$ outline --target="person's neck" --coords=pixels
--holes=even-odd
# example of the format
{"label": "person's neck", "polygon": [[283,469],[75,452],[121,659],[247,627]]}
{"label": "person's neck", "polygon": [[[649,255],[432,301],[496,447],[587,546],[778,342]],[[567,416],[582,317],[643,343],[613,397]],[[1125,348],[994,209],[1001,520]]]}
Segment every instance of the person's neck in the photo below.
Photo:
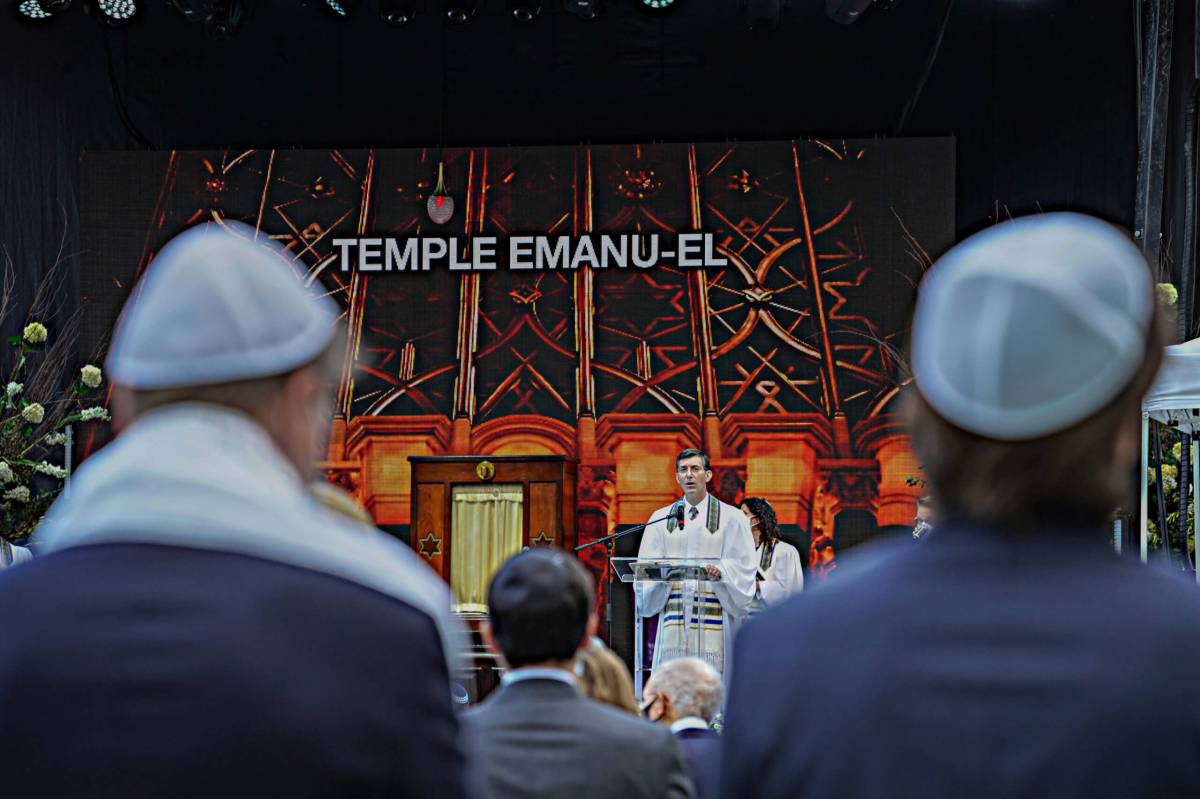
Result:
{"label": "person's neck", "polygon": [[554,670],[561,671],[573,676],[575,673],[575,659],[565,661],[559,660],[544,661],[537,663],[527,663],[515,668],[509,669],[514,672],[527,669],[532,670]]}
{"label": "person's neck", "polygon": [[751,528],[756,548],[762,544],[762,538],[761,534],[757,528]]}
{"label": "person's neck", "polygon": [[692,507],[696,507],[703,503],[707,496],[707,490],[701,489],[699,494],[694,498],[685,494],[685,501]]}

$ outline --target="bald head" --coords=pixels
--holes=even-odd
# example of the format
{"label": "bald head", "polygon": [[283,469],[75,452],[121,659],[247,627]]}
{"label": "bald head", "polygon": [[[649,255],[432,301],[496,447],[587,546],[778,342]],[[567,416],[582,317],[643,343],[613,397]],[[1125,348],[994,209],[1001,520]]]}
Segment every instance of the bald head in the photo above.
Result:
{"label": "bald head", "polygon": [[699,658],[686,657],[668,661],[656,670],[645,687],[644,694],[647,699],[662,697],[668,707],[660,720],[669,722],[692,715],[710,723],[721,707],[724,689],[720,676],[712,666]]}

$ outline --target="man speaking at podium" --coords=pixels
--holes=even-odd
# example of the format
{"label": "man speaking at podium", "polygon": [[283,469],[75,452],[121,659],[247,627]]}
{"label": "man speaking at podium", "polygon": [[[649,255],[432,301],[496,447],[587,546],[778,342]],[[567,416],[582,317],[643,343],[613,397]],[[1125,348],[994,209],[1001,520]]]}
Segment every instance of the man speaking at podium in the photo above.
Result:
{"label": "man speaking at podium", "polygon": [[650,518],[662,520],[646,527],[638,554],[639,559],[667,559],[720,558],[720,564],[706,567],[713,581],[662,582],[640,581],[635,584],[642,616],[658,615],[658,628],[651,669],[671,659],[689,655],[702,658],[723,674],[725,661],[738,621],[745,617],[754,594],[755,544],[745,516],[740,510],[709,495],[706,487],[712,476],[708,455],[697,449],[686,449],[677,456],[675,477],[684,494],[681,499],[654,512]]}

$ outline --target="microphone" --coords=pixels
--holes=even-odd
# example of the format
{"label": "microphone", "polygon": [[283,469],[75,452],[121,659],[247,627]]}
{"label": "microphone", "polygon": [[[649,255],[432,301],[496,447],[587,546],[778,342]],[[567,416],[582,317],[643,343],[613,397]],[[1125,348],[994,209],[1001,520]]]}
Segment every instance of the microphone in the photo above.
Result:
{"label": "microphone", "polygon": [[683,501],[679,501],[675,505],[672,510],[674,516],[678,526],[681,528],[684,526],[684,505]]}

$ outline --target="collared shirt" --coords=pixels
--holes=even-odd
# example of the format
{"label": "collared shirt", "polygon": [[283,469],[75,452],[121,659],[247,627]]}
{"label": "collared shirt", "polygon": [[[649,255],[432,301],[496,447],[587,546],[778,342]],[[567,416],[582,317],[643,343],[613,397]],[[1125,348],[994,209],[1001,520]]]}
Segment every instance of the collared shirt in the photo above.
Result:
{"label": "collared shirt", "polygon": [[519,668],[505,673],[501,678],[502,685],[507,686],[517,682],[539,679],[557,680],[573,687],[577,684],[574,675],[561,669],[553,668],[546,668],[528,667],[526,668]]}
{"label": "collared shirt", "polygon": [[697,729],[706,730],[710,729],[710,724],[699,717],[693,716],[689,716],[676,720],[670,727],[670,733],[676,734],[683,730],[692,729]]}
{"label": "collared shirt", "polygon": [[692,505],[685,500],[685,524],[696,519],[703,519],[707,524],[707,512],[708,502],[711,495],[706,493],[705,497],[697,505]]}

